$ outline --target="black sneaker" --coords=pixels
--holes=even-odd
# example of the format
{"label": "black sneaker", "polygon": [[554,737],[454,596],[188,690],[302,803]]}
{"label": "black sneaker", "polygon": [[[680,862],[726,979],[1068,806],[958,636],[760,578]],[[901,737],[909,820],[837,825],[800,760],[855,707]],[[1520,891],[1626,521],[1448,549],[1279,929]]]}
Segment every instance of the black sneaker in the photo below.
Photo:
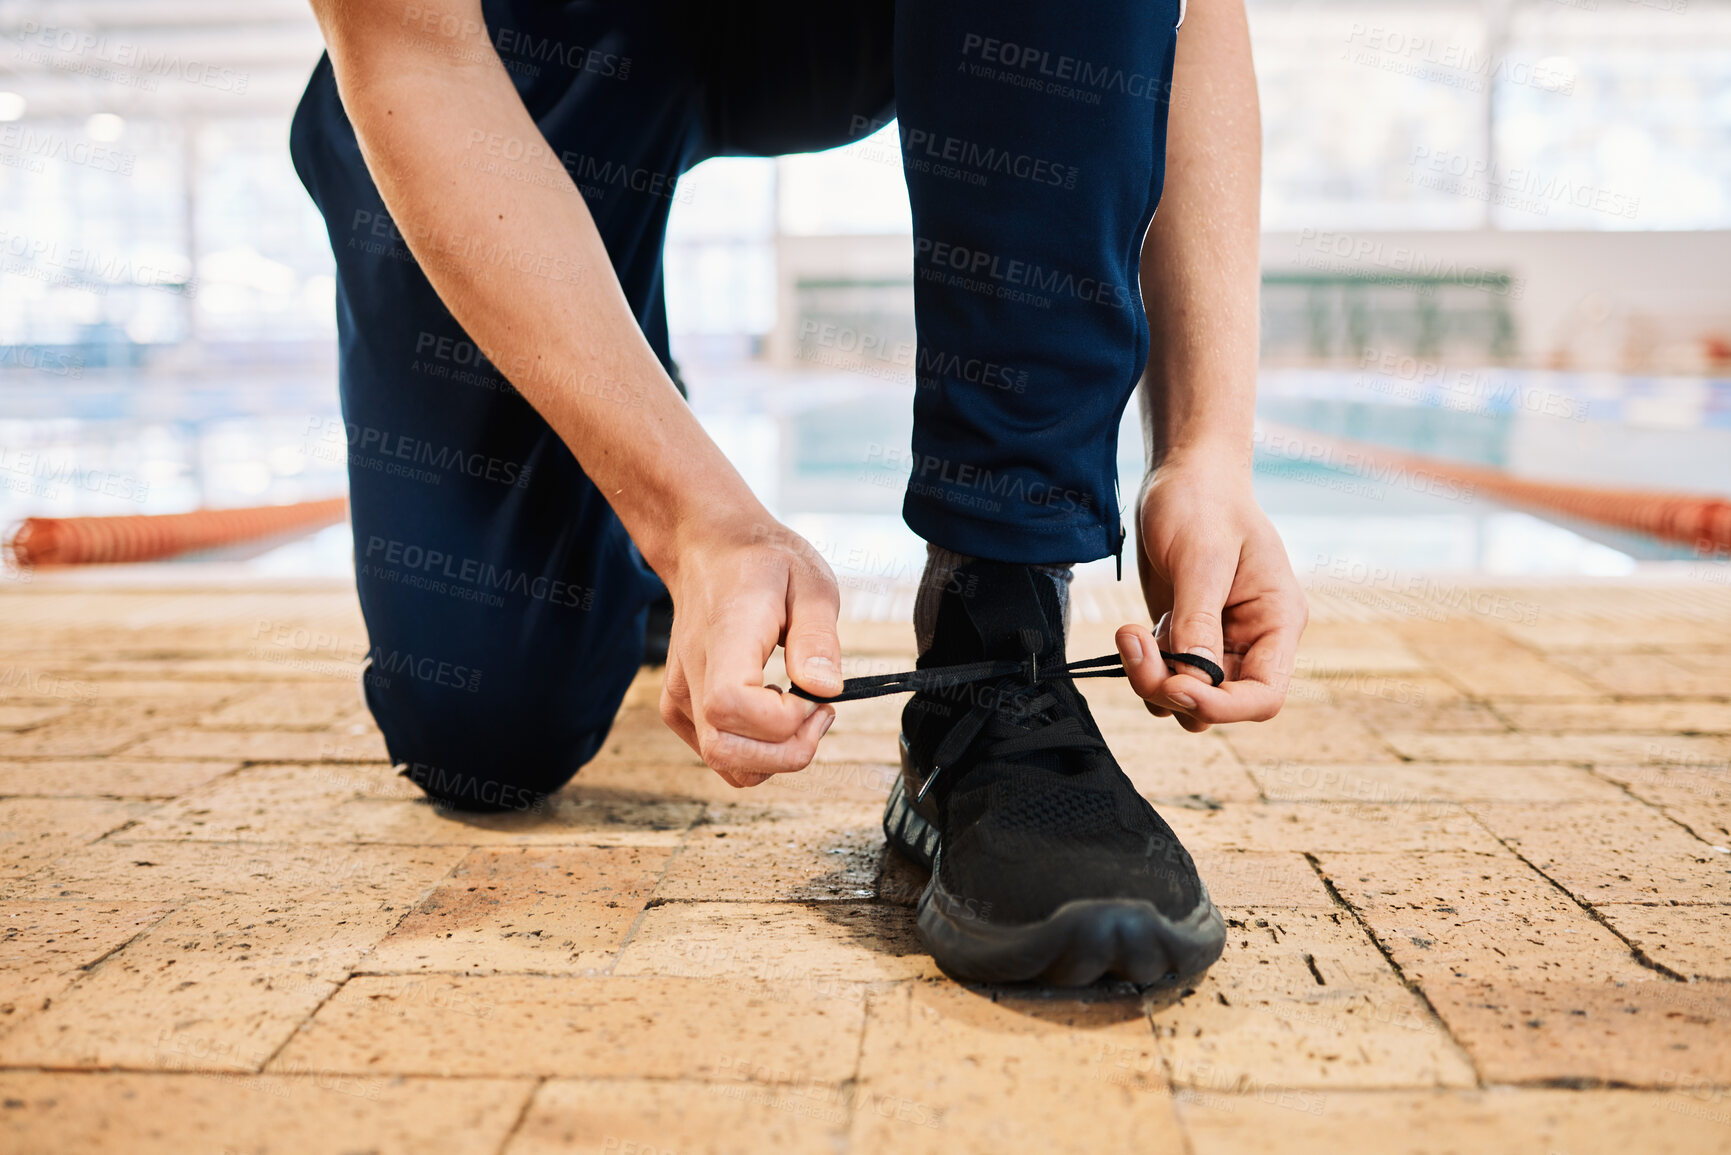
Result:
{"label": "black sneaker", "polygon": [[1024,566],[977,561],[966,564],[943,594],[933,643],[906,687],[917,690],[903,714],[902,773],[892,789],[882,826],[891,846],[933,872],[918,905],[918,929],[938,964],[955,978],[980,982],[1044,981],[1056,985],[1084,985],[1111,973],[1139,984],[1182,981],[1204,972],[1222,953],[1226,928],[1183,845],[1117,766],[1072,677],[1121,674],[1121,669],[1081,669],[1118,664],[1115,656],[1065,666],[1061,610],[1053,580]]}

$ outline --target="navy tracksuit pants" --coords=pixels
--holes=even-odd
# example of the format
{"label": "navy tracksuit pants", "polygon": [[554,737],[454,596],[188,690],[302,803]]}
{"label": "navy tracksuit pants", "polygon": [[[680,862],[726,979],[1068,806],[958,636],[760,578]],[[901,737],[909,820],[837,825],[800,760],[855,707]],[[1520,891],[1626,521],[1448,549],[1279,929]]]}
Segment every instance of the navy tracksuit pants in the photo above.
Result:
{"label": "navy tracksuit pants", "polygon": [[[903,516],[921,537],[960,553],[1016,563],[1066,563],[1106,557],[1122,545],[1114,462],[1119,418],[1146,360],[1148,337],[1138,286],[1140,247],[1163,183],[1166,114],[1180,0],[1100,0],[1073,6],[1042,0],[565,0],[486,0],[488,34],[543,135],[585,197],[640,326],[665,364],[669,358],[660,251],[679,176],[706,157],[811,151],[845,144],[898,116],[915,236],[917,356],[913,463]],[[318,65],[293,121],[290,146],[298,173],[324,215],[337,262],[341,393],[350,479],[359,594],[372,648],[365,692],[394,759],[434,797],[472,808],[520,808],[564,784],[599,748],[640,660],[646,606],[662,593],[619,521],[562,442],[466,337],[419,270],[368,175],[326,59]],[[524,292],[559,274],[559,253],[503,254],[477,248],[475,260],[525,262]]]}

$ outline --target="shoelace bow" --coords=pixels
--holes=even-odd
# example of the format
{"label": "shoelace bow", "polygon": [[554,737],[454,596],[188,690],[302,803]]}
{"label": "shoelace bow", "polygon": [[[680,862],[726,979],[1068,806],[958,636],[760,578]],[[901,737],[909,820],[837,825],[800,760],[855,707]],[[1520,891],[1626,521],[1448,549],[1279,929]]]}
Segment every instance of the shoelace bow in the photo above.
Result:
{"label": "shoelace bow", "polygon": [[[1014,712],[1007,712],[991,699],[977,701],[946,735],[933,755],[933,771],[922,785],[915,801],[922,800],[946,765],[952,765],[982,733],[992,742],[982,752],[995,759],[1051,749],[1106,749],[1103,740],[1088,731],[1074,714],[1041,722],[1041,715],[1059,703],[1058,695],[1049,689],[1034,696],[1013,698]],[[979,683],[1008,679],[1020,674],[1029,688],[1058,679],[1128,676],[1117,653],[1043,668],[1038,658],[1043,638],[1031,629],[1021,637],[1029,653],[1025,660],[998,659],[846,679],[839,694],[821,697],[793,686],[792,694],[820,703],[839,703],[907,692],[937,693]],[[1196,655],[1161,652],[1161,658],[1202,670],[1216,687],[1224,681],[1224,672],[1218,664]]]}

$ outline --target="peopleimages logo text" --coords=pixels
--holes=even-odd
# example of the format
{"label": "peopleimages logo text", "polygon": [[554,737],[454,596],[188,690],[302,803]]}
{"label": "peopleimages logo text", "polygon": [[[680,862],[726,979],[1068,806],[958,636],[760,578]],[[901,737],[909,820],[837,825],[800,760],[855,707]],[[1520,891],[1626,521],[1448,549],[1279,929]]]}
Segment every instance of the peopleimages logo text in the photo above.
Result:
{"label": "peopleimages logo text", "polygon": [[904,154],[909,160],[920,159],[945,162],[980,173],[995,173],[1033,182],[1070,189],[1076,186],[1080,171],[1077,167],[1048,159],[946,135],[941,136],[923,129],[903,127],[901,131]]}
{"label": "peopleimages logo text", "polygon": [[1127,309],[1134,303],[1128,286],[1089,276],[1081,276],[1018,259],[1006,259],[998,254],[919,236],[916,240],[916,260],[937,268],[947,268],[972,278],[981,278],[1053,296],[1068,297],[1113,308]]}
{"label": "peopleimages logo text", "polygon": [[1092,62],[1034,47],[972,33],[963,35],[962,57],[1064,83],[1105,92],[1117,92],[1133,97],[1158,100],[1167,96],[1168,86],[1160,76],[1146,74],[1104,63]]}
{"label": "peopleimages logo text", "polygon": [[373,535],[368,538],[360,577],[379,576],[394,580],[388,572],[373,573],[384,564],[420,576],[430,576],[484,591],[499,591],[517,594],[554,605],[589,610],[593,607],[594,589],[509,568],[501,569],[490,562],[456,556],[442,551]]}

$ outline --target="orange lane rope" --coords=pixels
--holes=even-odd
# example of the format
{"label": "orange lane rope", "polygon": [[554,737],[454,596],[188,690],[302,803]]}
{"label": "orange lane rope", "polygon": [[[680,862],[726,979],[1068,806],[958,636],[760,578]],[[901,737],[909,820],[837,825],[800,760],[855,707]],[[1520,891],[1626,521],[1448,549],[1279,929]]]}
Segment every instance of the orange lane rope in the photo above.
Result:
{"label": "orange lane rope", "polygon": [[182,514],[47,518],[26,518],[7,543],[7,551],[20,567],[140,562],[328,525],[345,518],[349,501],[342,498],[273,506],[226,509],[202,509]]}
{"label": "orange lane rope", "polygon": [[1645,533],[1664,540],[1695,547],[1700,552],[1731,550],[1731,498],[1715,495],[1598,487],[1527,480],[1497,469],[1461,464],[1286,426],[1264,426],[1307,447],[1300,459],[1353,473],[1394,467],[1453,481],[1527,509],[1561,514],[1604,526]]}
{"label": "orange lane rope", "polygon": [[[1731,550],[1731,499],[1715,495],[1687,494],[1542,482],[1516,477],[1500,470],[1451,462],[1289,427],[1267,426],[1306,448],[1301,459],[1350,472],[1381,466],[1448,479],[1491,494],[1511,504],[1561,514],[1602,525],[1640,532],[1705,551]],[[346,497],[290,505],[195,511],[185,514],[26,519],[7,544],[18,565],[33,566],[139,562],[331,524],[347,515]]]}

